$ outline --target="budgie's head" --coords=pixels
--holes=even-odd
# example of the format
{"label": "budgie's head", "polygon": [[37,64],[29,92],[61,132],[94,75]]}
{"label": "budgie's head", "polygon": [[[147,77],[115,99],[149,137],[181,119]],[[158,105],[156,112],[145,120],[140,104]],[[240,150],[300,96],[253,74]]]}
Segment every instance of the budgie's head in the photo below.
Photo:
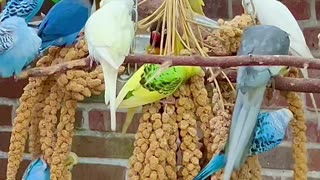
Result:
{"label": "budgie's head", "polygon": [[280,121],[279,122],[285,130],[287,128],[289,123],[293,118],[293,114],[289,109],[283,108],[281,109],[276,111],[271,113],[271,114],[273,117],[272,119],[276,121]]}

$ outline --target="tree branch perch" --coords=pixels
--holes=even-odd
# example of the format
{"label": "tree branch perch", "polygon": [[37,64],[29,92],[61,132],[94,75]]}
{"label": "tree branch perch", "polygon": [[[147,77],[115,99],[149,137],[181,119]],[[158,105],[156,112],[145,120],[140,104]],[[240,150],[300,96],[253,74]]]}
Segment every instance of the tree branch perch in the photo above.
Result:
{"label": "tree branch perch", "polygon": [[[190,56],[166,56],[144,55],[126,56],[125,63],[133,63],[142,64],[146,63],[157,64],[161,64],[167,61],[171,61],[173,66],[176,65],[199,66],[208,67],[219,67],[223,69],[240,66],[280,66],[278,65],[294,67],[320,70],[320,59],[306,58],[291,56],[254,56],[256,55],[248,56],[218,56],[212,57]],[[24,71],[16,78],[21,79],[31,77],[36,77],[49,75],[73,69],[80,69],[87,68],[90,63],[89,58],[84,58],[47,67],[41,67],[31,68]],[[299,92],[320,93],[320,79],[302,79],[293,78],[275,77],[275,89]],[[236,74],[230,75],[230,79],[235,79]]]}

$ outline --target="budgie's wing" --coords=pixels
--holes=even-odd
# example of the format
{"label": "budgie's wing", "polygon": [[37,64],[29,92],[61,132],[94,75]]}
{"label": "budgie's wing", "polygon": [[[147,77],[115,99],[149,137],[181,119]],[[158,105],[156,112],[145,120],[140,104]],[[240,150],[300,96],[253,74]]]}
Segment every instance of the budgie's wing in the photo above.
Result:
{"label": "budgie's wing", "polygon": [[12,0],[7,3],[7,4],[1,15],[0,20],[1,21],[2,21],[7,18],[14,16],[22,17],[23,18],[28,22],[32,20],[32,19],[38,12],[42,6],[44,0]]}
{"label": "budgie's wing", "polygon": [[239,90],[238,89],[238,93],[236,103],[241,102],[243,104],[236,105],[238,109],[234,111],[232,116],[231,133],[229,137],[229,141],[230,143],[228,147],[227,155],[228,157],[226,166],[225,171],[224,179],[229,179],[234,168],[239,168],[241,163],[247,154],[247,149],[248,151],[249,144],[252,140],[254,127],[256,126],[256,122],[259,111],[263,100],[264,94],[266,87],[261,87],[252,89],[248,89],[248,91],[244,93]]}
{"label": "budgie's wing", "polygon": [[[115,8],[112,6],[104,6],[100,9],[92,14],[85,27],[85,32],[87,41],[90,41],[91,45],[95,47],[100,47],[103,51],[103,47],[109,49],[109,56],[112,58],[104,59],[111,65],[115,68],[117,68],[122,64],[124,59],[120,62],[118,61],[119,57],[124,58],[128,55],[134,35],[134,24],[131,18],[131,14],[129,17],[127,13],[121,12],[127,10],[121,7]],[[107,21],[101,21],[101,17],[109,20]],[[99,26],[101,28],[95,28]]]}
{"label": "budgie's wing", "polygon": [[199,14],[204,15],[205,15],[203,11],[203,6],[205,6],[205,4],[203,0],[189,0],[190,5],[193,11]]}
{"label": "budgie's wing", "polygon": [[14,31],[13,29],[9,29],[5,27],[0,27],[0,54],[4,53],[10,49],[14,47],[14,45],[17,41],[17,37],[12,35],[12,31]]}
{"label": "budgie's wing", "polygon": [[119,105],[127,95],[127,94],[131,92],[138,87],[141,86],[140,83],[141,77],[144,72],[144,69],[146,65],[144,65],[140,67],[133,75],[125,84],[122,88],[117,96],[116,103],[116,107],[117,109]]}
{"label": "budgie's wing", "polygon": [[180,86],[189,76],[190,74],[186,75],[184,71],[185,71],[183,66],[174,66],[169,68],[165,70],[159,75],[155,75],[160,67],[160,65],[152,64],[146,64],[144,69],[144,73],[141,74],[140,86],[138,86],[120,103],[119,108],[127,108],[140,106],[158,101],[174,93]]}
{"label": "budgie's wing", "polygon": [[259,114],[255,133],[253,142],[251,148],[250,146],[249,154],[251,155],[255,155],[260,153],[265,152],[273,148],[279,144],[281,143],[283,137],[284,136],[280,137],[275,134],[282,133],[284,132],[277,132],[276,133],[277,129],[273,124],[272,116],[270,116],[269,112],[266,112],[264,113]]}
{"label": "budgie's wing", "polygon": [[286,131],[289,123],[290,121],[293,117],[293,115],[291,111],[285,108],[279,110],[271,112],[267,112],[261,113],[259,114],[256,128],[252,143],[252,145],[249,151],[249,155],[255,155],[268,151],[272,149],[281,143],[285,136]]}
{"label": "budgie's wing", "polygon": [[61,37],[66,36],[70,34],[76,33],[79,29],[83,28],[83,27],[86,22],[90,12],[90,9],[75,3],[70,3],[70,1],[62,1],[57,4],[51,9],[46,17],[40,25],[39,29],[38,34],[41,38],[44,41],[48,41],[56,39],[57,37]]}

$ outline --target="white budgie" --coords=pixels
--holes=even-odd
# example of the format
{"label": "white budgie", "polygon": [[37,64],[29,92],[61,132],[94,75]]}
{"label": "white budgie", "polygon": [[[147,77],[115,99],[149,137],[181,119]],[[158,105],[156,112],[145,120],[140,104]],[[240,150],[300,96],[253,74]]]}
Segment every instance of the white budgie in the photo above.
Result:
{"label": "white budgie", "polygon": [[[262,25],[270,25],[275,26],[281,29],[289,34],[290,42],[290,47],[289,51],[292,55],[297,56],[308,58],[313,58],[312,54],[306,43],[302,30],[301,30],[297,21],[294,17],[290,11],[284,4],[277,0],[242,0],[242,5],[246,13],[251,15],[254,19],[256,17]],[[312,93],[310,93],[312,104],[315,109],[316,114],[320,123],[320,117],[316,103],[315,99]],[[307,69],[301,69],[302,75],[303,73],[304,78],[309,78]],[[306,105],[306,101],[304,97],[304,105]],[[320,124],[318,127],[320,128]]]}
{"label": "white budgie", "polygon": [[134,37],[134,23],[131,17],[134,3],[133,0],[103,0],[99,3],[101,8],[91,15],[85,26],[85,36],[87,41],[90,58],[92,58],[100,63],[102,67],[106,89],[105,90],[105,103],[108,104],[110,100],[111,125],[111,130],[115,132],[116,126],[116,108],[115,104],[116,100],[116,86],[118,71],[119,68],[129,53],[130,47]]}

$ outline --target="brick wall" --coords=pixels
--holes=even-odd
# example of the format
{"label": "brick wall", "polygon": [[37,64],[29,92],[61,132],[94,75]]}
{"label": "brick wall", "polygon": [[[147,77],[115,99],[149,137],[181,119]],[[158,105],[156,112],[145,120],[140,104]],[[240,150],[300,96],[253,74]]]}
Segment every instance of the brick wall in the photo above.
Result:
{"label": "brick wall", "polygon": [[[79,105],[77,113],[76,124],[77,129],[73,143],[73,151],[79,155],[80,161],[73,171],[73,179],[82,180],[92,179],[97,180],[104,179],[123,180],[125,177],[127,160],[130,156],[133,149],[134,134],[137,128],[139,115],[136,115],[135,122],[130,126],[128,134],[110,133],[109,112],[107,112],[104,104],[98,103],[86,102]],[[12,120],[15,115],[15,110],[18,105],[18,100],[27,81],[26,80],[15,82],[11,79],[0,79],[0,180],[5,179],[7,151],[8,151]],[[282,0],[290,9],[298,20],[304,31],[307,41],[315,56],[319,57],[317,35],[320,31],[320,27],[318,24],[320,17],[320,0]],[[293,170],[293,164],[291,144],[291,134],[289,129],[287,138],[277,149],[260,156],[260,160],[263,170],[264,179],[292,179]],[[308,131],[308,157],[309,179],[320,179],[320,133],[317,129],[317,123],[310,105],[308,113],[308,119],[307,123]],[[215,19],[220,18],[228,19],[242,12],[240,0],[205,0],[207,5],[205,11],[208,16]],[[143,16],[147,15],[159,4],[158,0],[150,0],[141,8]],[[279,97],[274,99],[273,104],[267,108],[277,108],[284,105],[284,100]],[[27,152],[25,158],[22,164],[19,178],[30,161],[30,157]],[[125,116],[125,112],[118,112],[118,124],[122,123]],[[316,70],[311,73],[314,76],[320,75]],[[50,4],[45,4],[46,10]],[[119,130],[122,125],[118,125]]]}

